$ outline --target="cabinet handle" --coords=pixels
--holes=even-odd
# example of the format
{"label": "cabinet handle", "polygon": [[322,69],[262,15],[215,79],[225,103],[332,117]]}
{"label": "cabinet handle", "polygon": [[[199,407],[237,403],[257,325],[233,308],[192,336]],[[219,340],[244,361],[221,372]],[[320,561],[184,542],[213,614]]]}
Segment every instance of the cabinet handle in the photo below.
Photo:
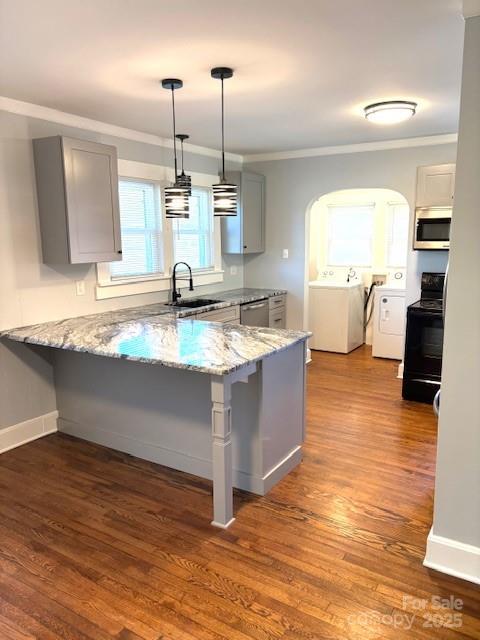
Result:
{"label": "cabinet handle", "polygon": [[123,253],[122,250],[118,250],[117,252],[118,254],[122,254]]}
{"label": "cabinet handle", "polygon": [[243,245],[243,249],[247,249],[247,245]]}
{"label": "cabinet handle", "polygon": [[266,305],[265,301],[264,303],[255,304],[244,307],[245,310],[248,310],[262,308],[266,306]]}

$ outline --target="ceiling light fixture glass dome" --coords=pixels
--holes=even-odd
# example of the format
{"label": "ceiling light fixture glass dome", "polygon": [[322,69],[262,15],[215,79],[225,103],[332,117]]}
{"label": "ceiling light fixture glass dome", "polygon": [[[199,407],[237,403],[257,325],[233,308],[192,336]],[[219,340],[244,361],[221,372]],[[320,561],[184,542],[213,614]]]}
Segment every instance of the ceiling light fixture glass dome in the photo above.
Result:
{"label": "ceiling light fixture glass dome", "polygon": [[394,124],[408,120],[415,115],[417,107],[417,103],[410,101],[397,100],[393,101],[387,101],[371,104],[364,108],[365,118],[368,120],[377,124],[382,124],[386,125],[390,124]]}

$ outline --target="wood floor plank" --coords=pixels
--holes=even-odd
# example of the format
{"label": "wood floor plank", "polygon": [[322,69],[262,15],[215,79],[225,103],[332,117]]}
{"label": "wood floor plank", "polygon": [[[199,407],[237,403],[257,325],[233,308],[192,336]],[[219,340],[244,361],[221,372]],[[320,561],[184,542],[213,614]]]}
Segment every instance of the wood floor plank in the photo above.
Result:
{"label": "wood floor plank", "polygon": [[[0,455],[0,640],[223,640],[369,640],[386,639],[411,640],[480,638],[480,589],[474,585],[424,568],[422,562],[432,517],[437,423],[429,406],[403,401],[395,362],[373,359],[367,346],[346,356],[316,352],[308,369],[307,437],[303,462],[264,498],[235,491],[236,523],[227,531],[211,529],[211,482],[61,434],[53,435]],[[448,610],[440,628],[427,627],[425,617],[417,613],[407,629],[405,617],[416,612],[404,604],[405,596],[426,601],[426,612],[436,613],[430,598],[453,595],[463,600],[461,628],[448,627]]]}

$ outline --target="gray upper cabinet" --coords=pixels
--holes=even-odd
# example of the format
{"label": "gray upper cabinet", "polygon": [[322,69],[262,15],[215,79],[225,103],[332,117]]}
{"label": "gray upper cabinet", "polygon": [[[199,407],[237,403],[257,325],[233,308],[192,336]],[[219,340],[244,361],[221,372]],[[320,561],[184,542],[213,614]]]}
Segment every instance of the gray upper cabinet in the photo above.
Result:
{"label": "gray upper cabinet", "polygon": [[121,243],[118,186],[117,155],[115,147],[93,142],[60,136],[33,140],[34,155],[42,244],[43,259],[45,263],[58,264],[88,263],[121,260]]}
{"label": "gray upper cabinet", "polygon": [[416,207],[429,207],[452,206],[453,202],[455,183],[455,164],[444,164],[440,165],[424,166],[418,167],[417,174],[417,184]]}
{"label": "gray upper cabinet", "polygon": [[260,253],[265,250],[265,176],[248,172],[230,172],[226,178],[239,186],[239,198],[237,216],[233,217],[227,217],[222,220],[222,252],[229,254],[241,254]]}

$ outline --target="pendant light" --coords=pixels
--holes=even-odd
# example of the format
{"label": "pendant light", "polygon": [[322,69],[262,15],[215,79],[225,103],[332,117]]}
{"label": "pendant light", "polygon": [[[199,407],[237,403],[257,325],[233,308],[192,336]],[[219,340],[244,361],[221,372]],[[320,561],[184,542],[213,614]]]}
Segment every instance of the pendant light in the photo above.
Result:
{"label": "pendant light", "polygon": [[237,185],[227,182],[225,175],[225,161],[224,138],[224,80],[233,77],[233,69],[226,67],[218,67],[211,69],[211,78],[221,80],[221,128],[222,150],[222,167],[220,183],[212,185],[213,190],[214,210],[214,216],[219,216],[224,217],[237,215]]}
{"label": "pendant light", "polygon": [[176,133],[175,106],[174,91],[184,86],[182,80],[176,79],[165,79],[161,81],[162,87],[171,91],[172,99],[173,133],[174,163],[174,169],[175,181],[173,186],[164,188],[165,200],[165,210],[167,218],[189,218],[189,189],[178,182],[176,142],[177,138]]}
{"label": "pendant light", "polygon": [[181,173],[177,177],[176,184],[188,189],[188,195],[191,196],[191,176],[184,173],[184,150],[183,145],[184,141],[188,139],[190,135],[182,134],[177,134],[176,137],[180,141],[181,145]]}

